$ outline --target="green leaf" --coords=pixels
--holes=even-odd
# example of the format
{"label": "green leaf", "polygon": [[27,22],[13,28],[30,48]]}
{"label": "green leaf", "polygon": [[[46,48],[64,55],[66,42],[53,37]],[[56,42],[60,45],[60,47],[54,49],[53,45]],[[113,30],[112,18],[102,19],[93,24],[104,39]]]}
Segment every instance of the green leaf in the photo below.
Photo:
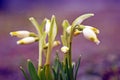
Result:
{"label": "green leaf", "polygon": [[30,80],[29,79],[22,66],[20,66],[20,70],[21,70],[26,80]]}
{"label": "green leaf", "polygon": [[76,80],[79,67],[80,66],[81,56],[79,56],[77,63],[76,61],[75,72],[74,76],[75,80]]}
{"label": "green leaf", "polygon": [[52,67],[53,74],[54,78],[54,80],[57,80],[58,76],[56,72],[54,67]]}
{"label": "green leaf", "polygon": [[40,37],[41,33],[42,34],[39,23],[38,23],[34,17],[30,17],[29,19],[36,29]]}
{"label": "green leaf", "polygon": [[49,38],[51,38],[50,42],[53,42],[57,34],[57,25],[56,20],[54,14],[51,19],[50,31],[49,32]]}
{"label": "green leaf", "polygon": [[70,76],[72,76],[70,74],[68,61],[66,57],[66,59],[65,69],[67,76],[68,80],[71,80]]}
{"label": "green leaf", "polygon": [[68,41],[68,37],[71,35],[66,32],[68,27],[71,25],[69,24],[68,20],[64,20],[62,24],[63,28],[63,35],[61,37],[62,42],[64,46],[67,46]]}
{"label": "green leaf", "polygon": [[63,45],[66,46],[67,46],[67,43],[65,38],[62,34],[61,36],[61,40]]}
{"label": "green leaf", "polygon": [[44,32],[41,37],[39,41],[39,46],[40,54],[42,54],[43,49],[46,43],[45,39],[46,40],[47,33]]}
{"label": "green leaf", "polygon": [[53,80],[53,77],[51,71],[50,65],[45,65],[45,70],[46,80]]}
{"label": "green leaf", "polygon": [[28,68],[30,75],[32,79],[33,80],[40,80],[38,76],[34,66],[30,60],[28,58]]}
{"label": "green leaf", "polygon": [[54,76],[54,80],[67,80],[67,76],[64,70],[64,67],[62,63],[59,58],[58,53],[56,53],[56,54],[53,66],[52,68]]}
{"label": "green leaf", "polygon": [[69,20],[64,20],[62,24],[64,30],[62,31],[65,31],[66,30],[68,26],[70,26],[69,22],[67,21]]}
{"label": "green leaf", "polygon": [[72,26],[75,26],[82,23],[84,20],[90,17],[94,16],[94,14],[92,13],[87,13],[89,14],[84,14],[80,16],[73,21]]}
{"label": "green leaf", "polygon": [[40,29],[39,27],[41,34],[41,36],[44,32],[44,29],[46,22],[47,19],[45,18],[40,25]]}
{"label": "green leaf", "polygon": [[46,80],[45,71],[44,69],[41,69],[40,74],[40,80]]}

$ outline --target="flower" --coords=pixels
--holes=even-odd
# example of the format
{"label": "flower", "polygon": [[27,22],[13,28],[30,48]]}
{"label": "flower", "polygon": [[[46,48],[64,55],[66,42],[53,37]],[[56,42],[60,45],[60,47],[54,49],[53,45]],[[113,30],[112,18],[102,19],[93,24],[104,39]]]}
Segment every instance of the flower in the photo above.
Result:
{"label": "flower", "polygon": [[83,34],[85,38],[96,43],[98,45],[100,42],[97,37],[96,33],[99,33],[99,30],[95,28],[91,27],[87,27],[89,26],[85,27],[83,30]]}
{"label": "flower", "polygon": [[38,38],[36,37],[26,37],[22,39],[18,41],[17,40],[17,44],[28,44],[38,41]]}
{"label": "flower", "polygon": [[25,30],[21,30],[23,31],[18,31],[10,32],[11,37],[12,36],[15,36],[19,38],[23,38],[28,37],[30,36],[30,32]]}
{"label": "flower", "polygon": [[47,19],[46,21],[45,30],[46,33],[49,33],[50,29],[50,27],[51,23],[50,20]]}
{"label": "flower", "polygon": [[66,46],[63,46],[61,49],[61,50],[63,53],[67,53],[69,50],[70,49]]}

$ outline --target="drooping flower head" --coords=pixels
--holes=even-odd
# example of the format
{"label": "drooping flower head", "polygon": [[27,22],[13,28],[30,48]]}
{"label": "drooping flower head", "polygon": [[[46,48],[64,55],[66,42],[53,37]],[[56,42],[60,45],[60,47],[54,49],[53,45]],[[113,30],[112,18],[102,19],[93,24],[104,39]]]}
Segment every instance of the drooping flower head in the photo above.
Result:
{"label": "drooping flower head", "polygon": [[20,38],[22,38],[29,37],[30,33],[31,32],[24,30],[20,30],[22,31],[18,31],[10,32],[10,35],[13,36]]}
{"label": "drooping flower head", "polygon": [[22,39],[17,41],[17,44],[28,44],[38,41],[38,38],[32,37],[26,37]]}
{"label": "drooping flower head", "polygon": [[99,30],[95,28],[87,26],[87,27],[84,28],[82,32],[83,32],[84,37],[89,40],[94,42],[98,45],[100,42],[98,39],[96,34],[100,33],[99,32]]}

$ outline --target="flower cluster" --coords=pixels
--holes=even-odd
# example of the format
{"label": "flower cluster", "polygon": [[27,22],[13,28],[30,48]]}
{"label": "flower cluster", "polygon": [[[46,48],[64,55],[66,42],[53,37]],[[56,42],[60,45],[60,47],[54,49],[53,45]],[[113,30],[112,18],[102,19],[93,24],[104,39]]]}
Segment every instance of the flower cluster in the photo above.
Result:
{"label": "flower cluster", "polygon": [[18,31],[10,32],[10,35],[13,36],[20,38],[22,38],[16,42],[18,43],[16,44],[27,44],[32,43],[38,41],[38,38],[36,34],[35,33],[24,30],[20,30],[22,31]]}
{"label": "flower cluster", "polygon": [[92,16],[94,16],[94,14],[85,14],[81,16],[80,16],[73,21],[72,25],[69,24],[68,20],[64,20],[63,23],[63,36],[62,34],[61,38],[63,45],[63,47],[61,49],[63,53],[68,52],[68,51],[70,47],[69,43],[73,42],[72,41],[72,39],[75,35],[76,36],[80,34],[83,34],[84,37],[89,40],[97,44],[97,46],[100,42],[98,38],[97,39],[97,34],[101,33],[100,32],[97,28],[94,27],[81,24],[84,20]]}
{"label": "flower cluster", "polygon": [[[63,59],[63,61],[60,61],[57,55],[54,63],[56,64],[52,66],[52,68],[51,69],[50,64],[51,58],[52,48],[57,46],[61,44],[60,41],[59,41],[55,39],[57,35],[57,26],[56,19],[54,15],[49,19],[45,18],[41,24],[38,23],[35,19],[36,18],[30,17],[29,19],[36,29],[37,31],[37,35],[36,33],[24,30],[18,31],[10,32],[10,35],[13,36],[20,38],[21,39],[17,41],[17,44],[29,44],[34,42],[38,42],[39,46],[39,54],[38,65],[37,74],[34,66],[30,60],[29,58],[28,63],[28,67],[32,80],[76,80],[76,78],[78,70],[80,63],[80,57],[78,58],[78,62],[75,63],[77,64],[73,64],[72,59],[72,41],[73,37],[79,35],[79,34],[83,34],[85,38],[97,44],[97,46],[100,42],[98,38],[97,39],[97,34],[99,34],[99,30],[97,28],[90,26],[88,26],[81,24],[84,20],[92,16],[94,16],[94,14],[85,14],[81,16],[80,16],[74,20],[72,24],[69,23],[68,20],[64,20],[62,24],[63,28],[63,34],[61,35],[61,39],[62,45],[61,50],[64,54]],[[22,67],[20,67],[26,79],[27,80],[29,80],[28,77],[24,71]],[[46,60],[44,64],[43,65],[43,61],[42,57],[44,53],[45,59]]]}

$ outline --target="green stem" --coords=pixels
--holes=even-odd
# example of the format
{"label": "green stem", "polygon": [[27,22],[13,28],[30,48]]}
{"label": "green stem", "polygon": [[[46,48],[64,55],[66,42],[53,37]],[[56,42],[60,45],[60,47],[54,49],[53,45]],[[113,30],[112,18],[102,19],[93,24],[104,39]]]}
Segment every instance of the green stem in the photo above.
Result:
{"label": "green stem", "polygon": [[39,54],[38,67],[38,74],[40,74],[40,70],[42,66],[42,51],[40,47],[41,47],[40,44],[40,39],[42,31],[41,33],[40,28],[40,26],[36,20],[34,20],[36,19],[32,17],[28,19],[32,22],[32,23],[36,29],[38,33],[39,41]]}
{"label": "green stem", "polygon": [[52,45],[51,41],[49,41],[48,50],[47,49],[46,61],[45,65],[49,65],[50,63],[50,58],[52,49]]}
{"label": "green stem", "polygon": [[38,68],[38,75],[40,75],[40,73],[42,66],[42,51],[40,47],[41,47],[40,44],[41,44],[39,39],[39,55]]}
{"label": "green stem", "polygon": [[69,54],[69,65],[71,69],[72,66],[72,41],[70,41]]}
{"label": "green stem", "polygon": [[69,43],[69,59],[68,57],[69,61],[69,65],[71,69],[72,67],[72,43],[73,35],[74,27],[72,25],[70,37],[69,40],[70,38],[68,45]]}
{"label": "green stem", "polygon": [[68,58],[69,66],[69,70],[71,77],[70,75],[70,80],[74,80],[73,76],[72,63],[72,41],[73,37],[74,27],[72,27],[71,30],[70,38],[69,43],[69,51]]}

